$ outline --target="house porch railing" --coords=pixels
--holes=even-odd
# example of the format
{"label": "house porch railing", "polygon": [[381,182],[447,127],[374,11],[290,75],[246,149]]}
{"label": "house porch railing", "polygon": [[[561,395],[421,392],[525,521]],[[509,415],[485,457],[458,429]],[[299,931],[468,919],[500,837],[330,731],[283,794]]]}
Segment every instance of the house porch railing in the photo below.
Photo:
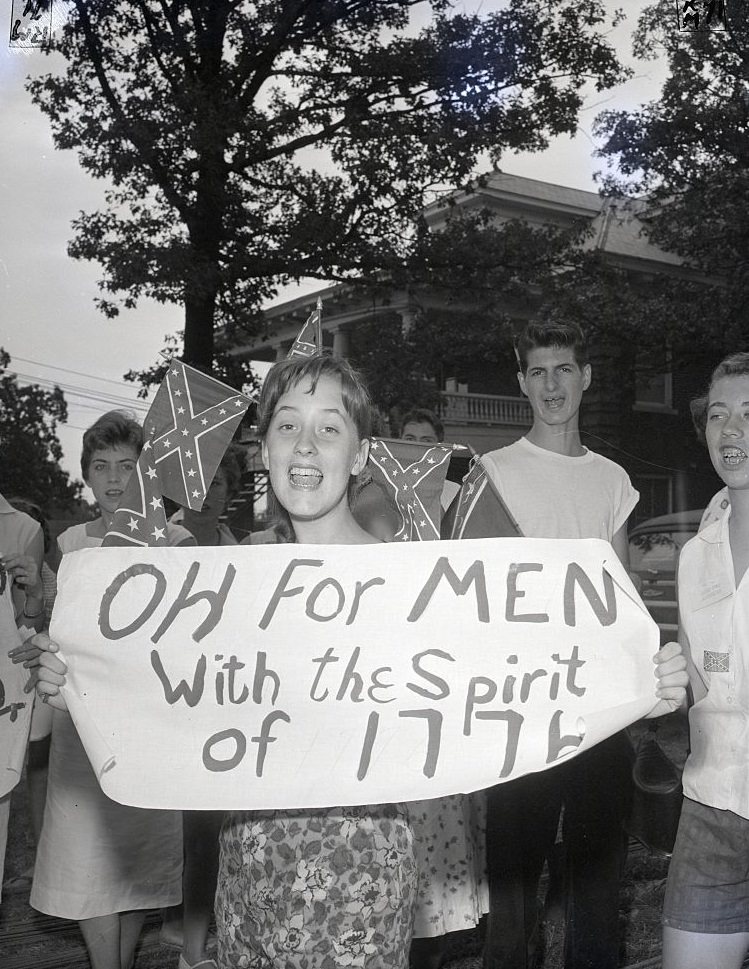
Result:
{"label": "house porch railing", "polygon": [[446,423],[526,426],[530,426],[532,422],[532,413],[527,398],[443,391],[441,395],[441,418]]}

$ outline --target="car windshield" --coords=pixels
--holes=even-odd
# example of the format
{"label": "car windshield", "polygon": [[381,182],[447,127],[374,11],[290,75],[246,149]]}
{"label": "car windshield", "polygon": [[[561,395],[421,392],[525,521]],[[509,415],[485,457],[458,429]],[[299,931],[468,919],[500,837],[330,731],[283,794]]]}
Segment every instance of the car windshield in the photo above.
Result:
{"label": "car windshield", "polygon": [[680,551],[683,546],[693,535],[693,531],[667,529],[661,530],[647,531],[631,536],[629,543],[630,567],[635,571],[675,571]]}

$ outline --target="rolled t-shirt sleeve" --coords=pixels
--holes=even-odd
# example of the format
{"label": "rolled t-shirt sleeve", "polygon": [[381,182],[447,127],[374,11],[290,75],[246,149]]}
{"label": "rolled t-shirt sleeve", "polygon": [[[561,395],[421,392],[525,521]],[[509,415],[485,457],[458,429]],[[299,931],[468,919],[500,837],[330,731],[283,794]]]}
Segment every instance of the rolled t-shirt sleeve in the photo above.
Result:
{"label": "rolled t-shirt sleeve", "polygon": [[634,488],[628,475],[622,470],[621,478],[619,484],[617,499],[615,503],[613,525],[613,533],[616,534],[626,523],[629,517],[639,501],[640,495],[638,491]]}

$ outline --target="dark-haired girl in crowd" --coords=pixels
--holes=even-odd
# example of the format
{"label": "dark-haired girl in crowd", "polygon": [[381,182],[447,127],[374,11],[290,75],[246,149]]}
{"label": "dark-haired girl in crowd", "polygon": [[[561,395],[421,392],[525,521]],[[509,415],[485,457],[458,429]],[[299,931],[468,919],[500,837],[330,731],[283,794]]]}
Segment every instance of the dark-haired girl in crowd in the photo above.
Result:
{"label": "dark-haired girl in crowd", "polygon": [[694,703],[689,712],[691,749],[683,772],[684,799],[680,823],[670,868],[664,905],[663,969],[740,969],[749,948],[749,620],[749,400],[749,352],[726,357],[713,372],[707,396],[692,407],[699,433],[704,433],[712,464],[728,490],[728,499],[720,514],[684,546],[680,556],[678,578],[680,637],[687,658]]}
{"label": "dark-haired girl in crowd", "polygon": [[[61,696],[39,692],[55,709],[53,723],[46,805],[30,900],[33,907],[48,914],[79,921],[93,969],[131,969],[146,910],[179,903],[181,896],[182,844],[180,812],[139,809],[122,805],[104,795]],[[70,527],[58,537],[61,554],[101,546],[143,446],[143,428],[127,414],[115,411],[102,416],[84,433],[81,466],[84,479],[92,489],[101,514],[97,519]],[[196,544],[191,535],[181,527],[169,525],[167,535],[170,545]]]}

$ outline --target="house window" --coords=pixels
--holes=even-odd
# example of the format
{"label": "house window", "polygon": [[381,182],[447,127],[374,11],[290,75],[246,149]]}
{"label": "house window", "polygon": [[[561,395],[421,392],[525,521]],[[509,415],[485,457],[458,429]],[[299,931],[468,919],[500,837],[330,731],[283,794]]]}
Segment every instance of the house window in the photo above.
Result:
{"label": "house window", "polygon": [[666,411],[674,413],[673,406],[671,359],[670,351],[665,345],[658,348],[649,348],[638,351],[635,363],[635,409],[645,411]]}

